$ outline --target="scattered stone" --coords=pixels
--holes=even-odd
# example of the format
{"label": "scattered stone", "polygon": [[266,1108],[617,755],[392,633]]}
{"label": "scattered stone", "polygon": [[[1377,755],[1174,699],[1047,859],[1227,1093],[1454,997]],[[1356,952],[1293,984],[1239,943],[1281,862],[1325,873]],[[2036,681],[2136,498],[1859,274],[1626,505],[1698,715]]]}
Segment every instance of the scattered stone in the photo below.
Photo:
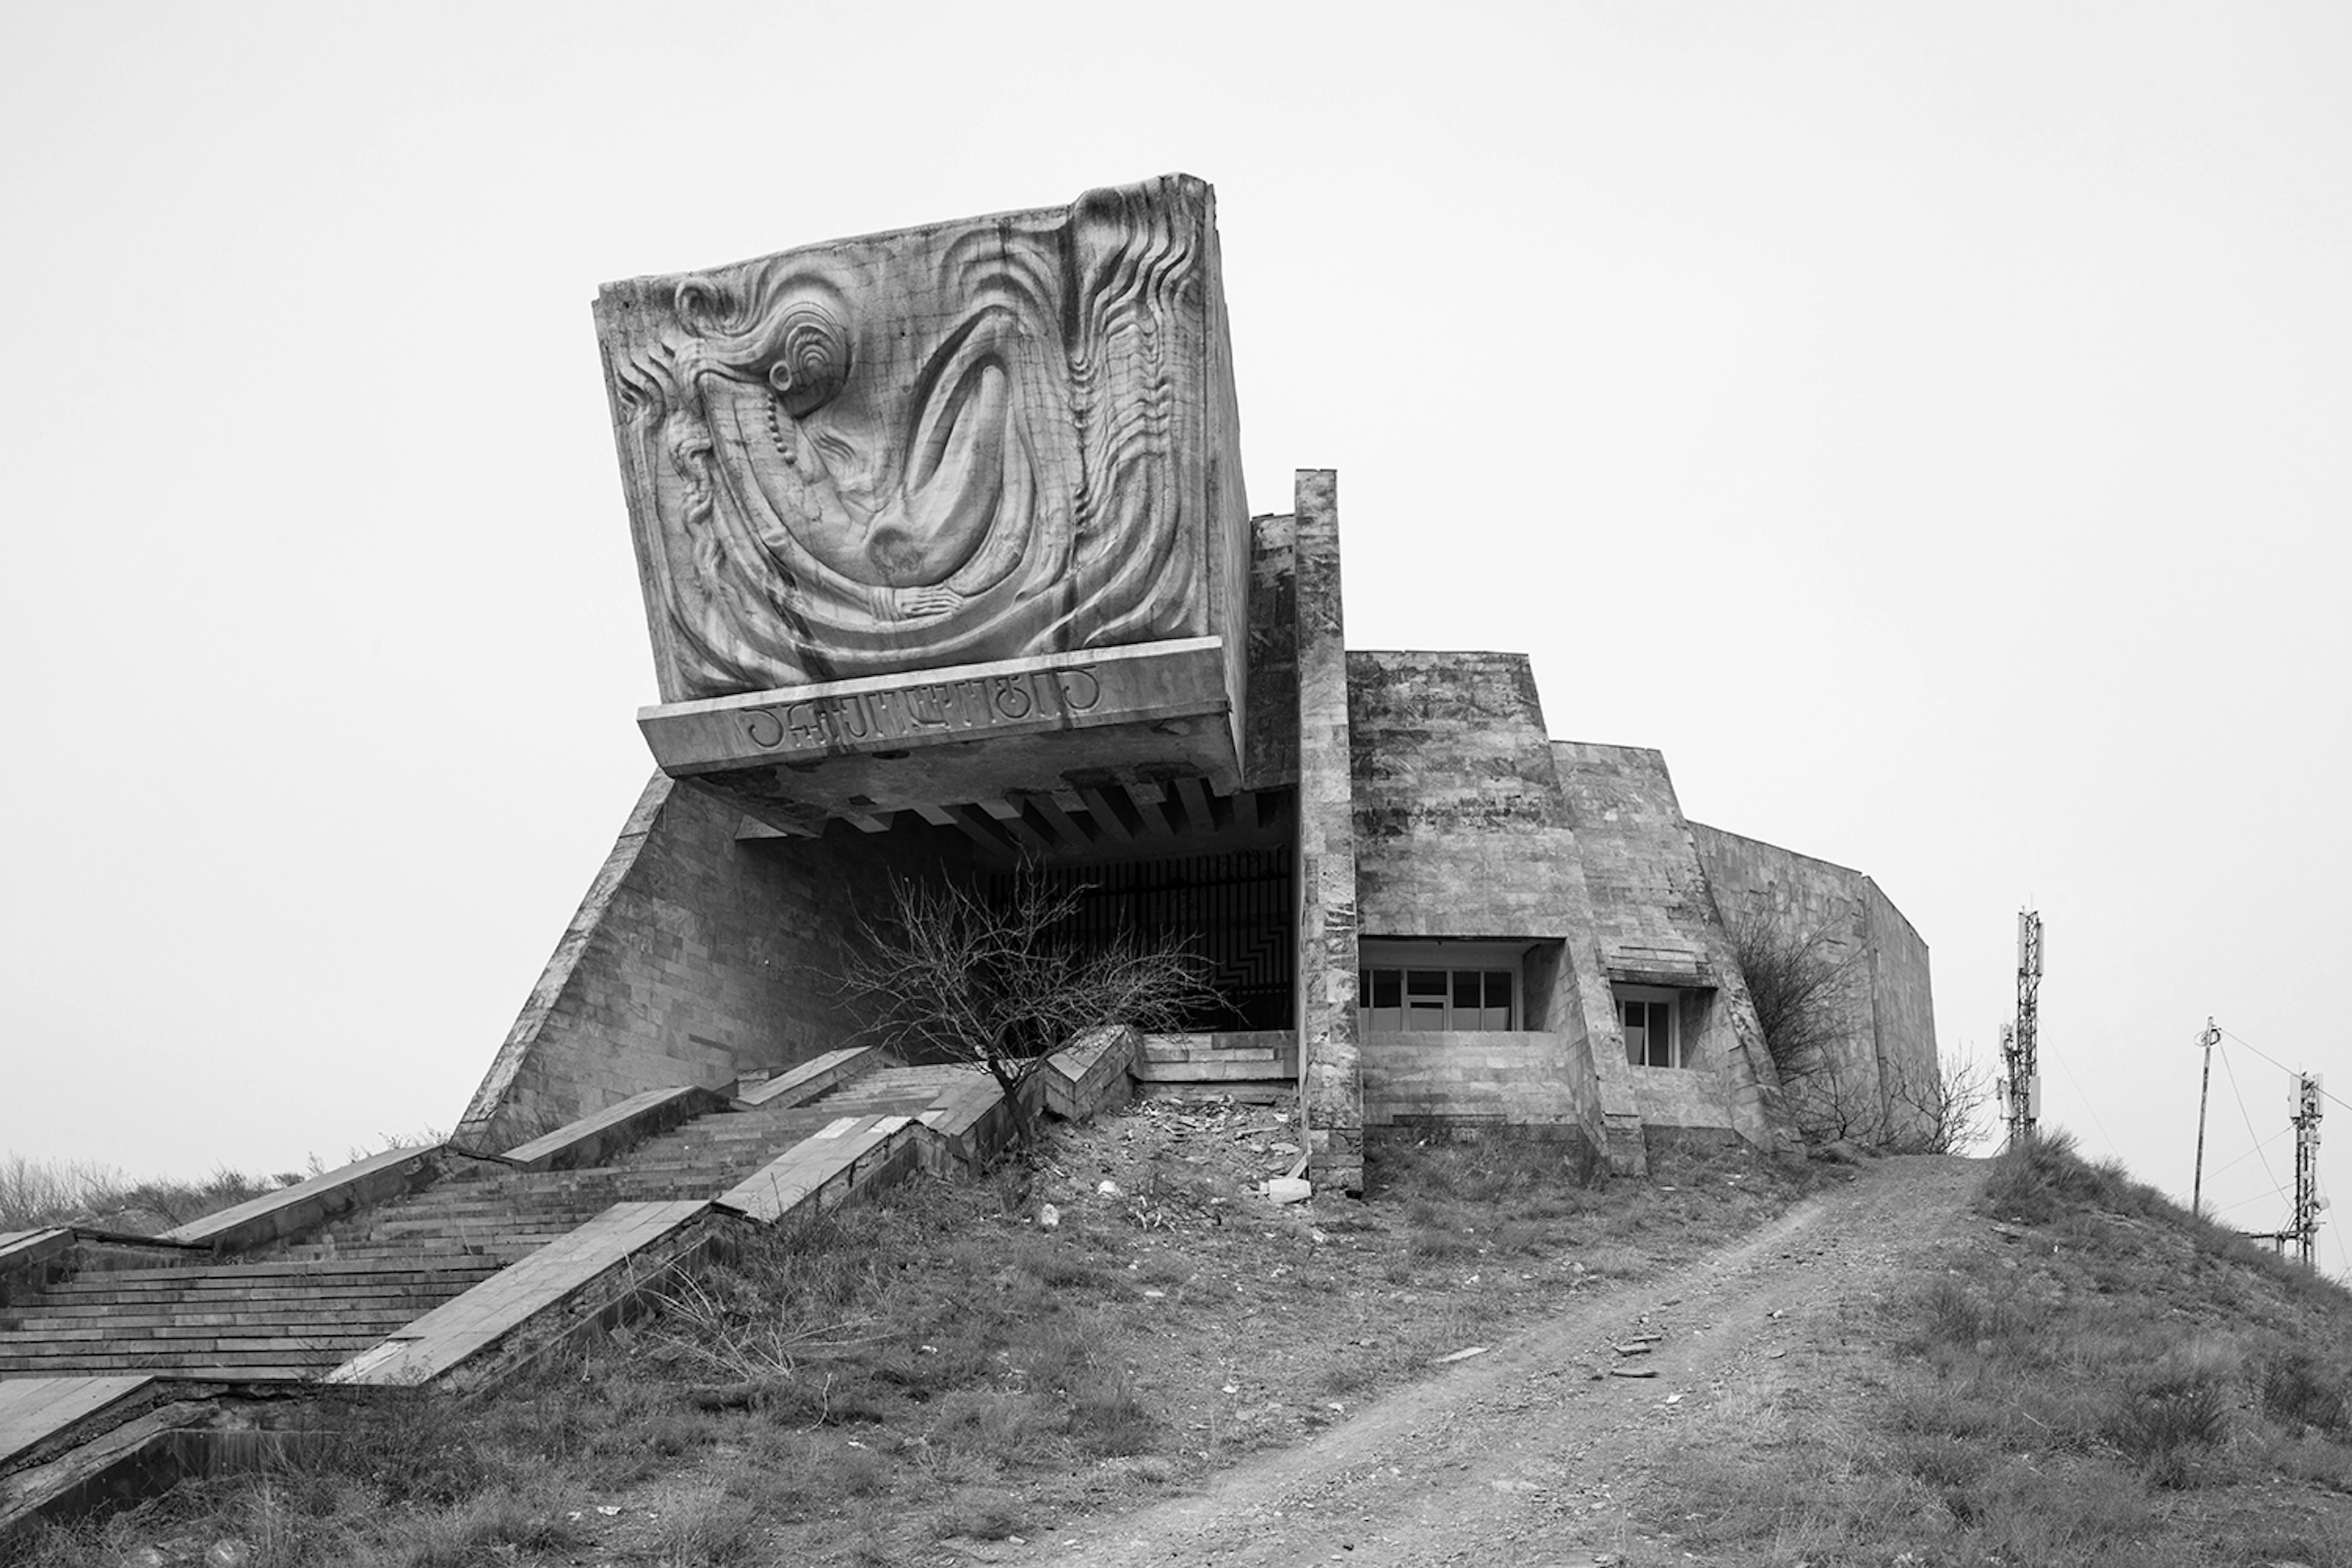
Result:
{"label": "scattered stone", "polygon": [[1141,1292],[1144,1299],[1150,1300],[1165,1300],[1166,1292],[1159,1289],[1148,1288]]}
{"label": "scattered stone", "polygon": [[1050,1230],[1057,1228],[1061,1220],[1060,1211],[1056,1205],[1049,1203],[1042,1205],[1037,1215],[1036,1223],[1040,1229]]}
{"label": "scattered stone", "polygon": [[1111,1180],[1106,1179],[1098,1183],[1096,1192],[1097,1196],[1115,1199],[1123,1195],[1123,1192],[1117,1183]]}
{"label": "scattered stone", "polygon": [[1288,1205],[1307,1201],[1312,1194],[1312,1184],[1306,1180],[1293,1177],[1269,1179],[1265,1185],[1265,1195],[1276,1205]]}
{"label": "scattered stone", "polygon": [[1434,1364],[1445,1364],[1463,1361],[1488,1352],[1488,1347],[1481,1346],[1471,1346],[1437,1358]]}

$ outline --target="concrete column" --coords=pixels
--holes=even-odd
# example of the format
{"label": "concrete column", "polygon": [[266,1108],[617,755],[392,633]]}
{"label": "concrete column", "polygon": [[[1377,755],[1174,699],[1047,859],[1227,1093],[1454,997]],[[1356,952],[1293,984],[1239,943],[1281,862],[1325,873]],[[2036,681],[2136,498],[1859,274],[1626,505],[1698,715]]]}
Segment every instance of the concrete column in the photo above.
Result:
{"label": "concrete column", "polygon": [[1296,615],[1299,719],[1297,986],[1300,1004],[1300,1106],[1307,1134],[1310,1178],[1318,1187],[1360,1194],[1363,1184],[1363,1118],[1357,1012],[1358,957],[1357,893],[1346,650],[1342,617],[1335,472],[1299,469],[1296,484]]}

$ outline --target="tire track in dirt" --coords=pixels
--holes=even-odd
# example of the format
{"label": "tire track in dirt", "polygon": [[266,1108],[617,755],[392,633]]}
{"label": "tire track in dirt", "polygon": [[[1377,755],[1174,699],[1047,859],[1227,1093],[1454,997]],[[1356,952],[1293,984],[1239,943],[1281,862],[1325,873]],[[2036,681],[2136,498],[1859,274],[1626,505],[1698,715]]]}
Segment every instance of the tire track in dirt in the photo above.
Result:
{"label": "tire track in dirt", "polygon": [[[1616,1560],[1640,1540],[1626,1510],[1640,1475],[1668,1448],[1776,1387],[1824,1375],[1821,1356],[1795,1363],[1789,1352],[1810,1349],[1832,1359],[1846,1337],[1840,1319],[1924,1268],[1941,1266],[1936,1250],[1959,1235],[1966,1204],[1982,1176],[1980,1162],[1926,1155],[1871,1163],[1843,1190],[1808,1200],[1756,1234],[1662,1277],[1604,1290],[1483,1355],[1379,1399],[1309,1443],[1245,1459],[1196,1494],[1084,1524],[999,1559],[1118,1568],[1265,1568],[1327,1561],[1388,1568],[1501,1563],[1512,1568],[1573,1568]],[[1644,1327],[1665,1336],[1642,1362],[1657,1374],[1647,1380],[1606,1375],[1621,1360],[1612,1347]]]}

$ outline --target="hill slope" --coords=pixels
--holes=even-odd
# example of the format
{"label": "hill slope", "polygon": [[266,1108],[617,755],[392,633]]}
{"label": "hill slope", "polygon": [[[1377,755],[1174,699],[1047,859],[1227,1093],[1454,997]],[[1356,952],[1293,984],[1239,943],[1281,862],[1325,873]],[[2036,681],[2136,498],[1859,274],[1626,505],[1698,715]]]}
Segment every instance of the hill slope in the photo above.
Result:
{"label": "hill slope", "polygon": [[313,1439],[278,1472],[195,1485],[109,1520],[16,1542],[25,1560],[55,1564],[236,1561],[242,1564],[709,1563],[1432,1564],[2112,1564],[2352,1563],[2352,1300],[2053,1143],[2000,1162],[1897,1158],[1826,1175],[1731,1154],[1664,1154],[1647,1183],[1612,1182],[1541,1145],[1385,1149],[1370,1202],[1272,1207],[1249,1184],[1296,1156],[1277,1111],[1152,1103],[1057,1136],[1035,1164],[976,1186],[919,1182],[872,1205],[745,1247],[634,1327],[503,1394],[309,1409]]}

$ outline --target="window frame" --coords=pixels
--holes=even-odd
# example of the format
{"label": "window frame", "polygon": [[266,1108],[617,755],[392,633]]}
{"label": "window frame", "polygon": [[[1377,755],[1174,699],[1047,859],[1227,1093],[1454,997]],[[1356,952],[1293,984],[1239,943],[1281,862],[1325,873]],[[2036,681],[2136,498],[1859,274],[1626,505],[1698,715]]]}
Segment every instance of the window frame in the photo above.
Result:
{"label": "window frame", "polygon": [[[1528,1028],[1524,960],[1529,942],[1399,941],[1376,938],[1359,938],[1358,1035],[1424,1033],[1524,1032]],[[1490,1029],[1483,1018],[1489,1010],[1481,982],[1480,1022],[1466,1027],[1454,1023],[1461,974],[1507,973],[1509,1022],[1504,1029]],[[1433,973],[1443,974],[1444,1024],[1440,1029],[1415,1028],[1412,1024],[1412,983],[1417,977],[1425,980]],[[1395,974],[1397,983],[1396,1026],[1376,1029],[1373,1023],[1374,972]],[[1433,989],[1422,993],[1433,999],[1438,994]]]}
{"label": "window frame", "polygon": [[[1612,990],[1620,1031],[1625,1037],[1628,1065],[1642,1070],[1680,1070],[1689,1068],[1683,1018],[1685,993],[1682,989],[1627,984],[1612,984]],[[1633,1042],[1624,1018],[1626,1004],[1636,1002],[1653,1005],[1664,1005],[1668,1029],[1666,1062],[1660,1066],[1646,1059],[1649,1025],[1644,1021],[1644,1060],[1636,1062],[1632,1058]]]}

